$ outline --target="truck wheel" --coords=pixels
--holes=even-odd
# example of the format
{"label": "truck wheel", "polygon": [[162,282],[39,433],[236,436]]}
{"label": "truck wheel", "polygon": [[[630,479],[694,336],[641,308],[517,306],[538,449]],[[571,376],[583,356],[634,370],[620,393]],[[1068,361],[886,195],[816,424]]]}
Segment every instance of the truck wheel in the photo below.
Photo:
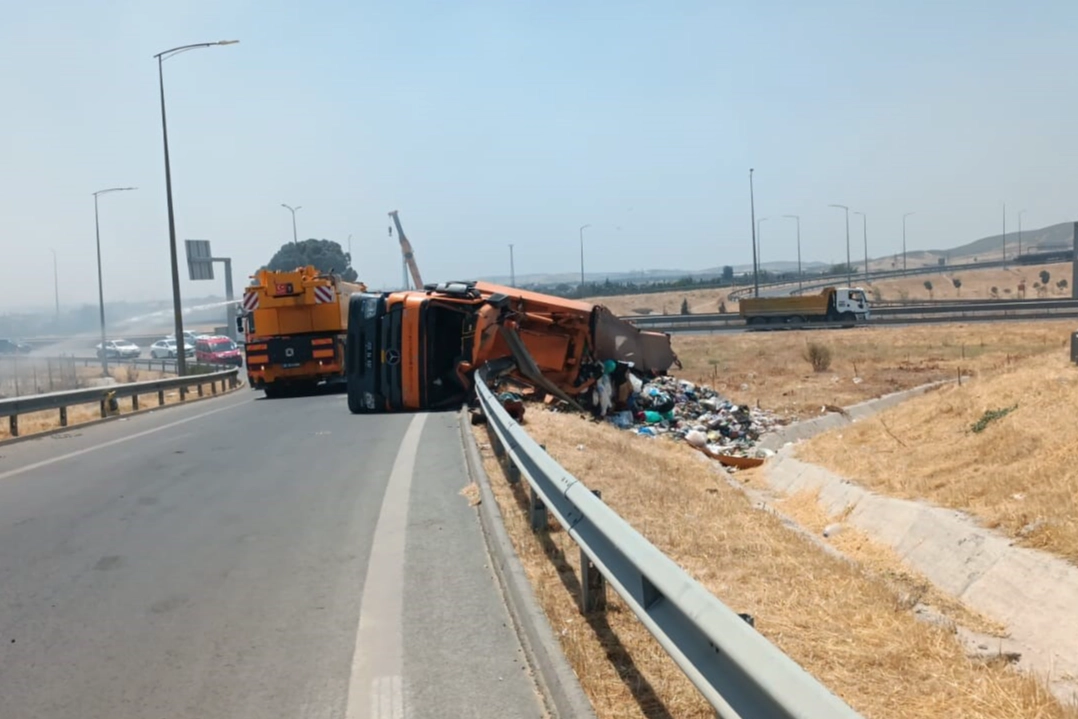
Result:
{"label": "truck wheel", "polygon": [[843,312],[841,315],[841,321],[844,328],[850,328],[856,326],[856,317],[854,313],[850,312]]}
{"label": "truck wheel", "polygon": [[284,394],[284,388],[276,383],[265,384],[263,389],[266,399],[274,399],[282,397]]}

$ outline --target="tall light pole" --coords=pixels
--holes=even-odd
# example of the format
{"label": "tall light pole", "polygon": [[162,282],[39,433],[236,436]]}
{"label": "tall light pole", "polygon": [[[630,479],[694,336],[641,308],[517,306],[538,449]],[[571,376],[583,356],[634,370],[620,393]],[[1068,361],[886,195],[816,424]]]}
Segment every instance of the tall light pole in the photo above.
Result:
{"label": "tall light pole", "polygon": [[51,249],[53,257],[54,279],[55,309],[55,313],[57,321],[59,320],[60,312],[58,285],[58,269],[57,254],[55,249]]}
{"label": "tall light pole", "polygon": [[103,288],[99,220],[98,196],[113,192],[136,190],[136,187],[116,187],[93,192],[95,215],[95,228],[99,298],[99,311],[101,346],[101,355],[103,376],[108,376],[108,358],[106,348],[106,326],[103,299]]}
{"label": "tall light pole", "polygon": [[292,214],[293,234],[293,238],[294,244],[298,244],[295,213],[303,206],[297,206],[294,208],[281,202],[281,206],[289,210]]}
{"label": "tall light pole", "polygon": [[510,265],[510,287],[516,287],[515,277],[514,254],[513,255],[514,246],[511,242],[509,245]]}
{"label": "tall light pole", "polygon": [[750,193],[750,208],[752,232],[753,267],[754,289],[754,297],[759,297],[758,266],[757,241],[757,224],[755,220],[754,203],[753,175],[754,169],[750,167],[749,171]]}
{"label": "tall light pole", "polygon": [[583,297],[585,283],[584,262],[584,243],[583,230],[590,227],[590,224],[585,224],[579,228],[580,244],[580,286],[581,296]]}
{"label": "tall light pole", "polygon": [[801,257],[800,234],[800,219],[798,215],[784,215],[785,218],[791,218],[796,220],[797,228],[797,247],[798,269],[798,279],[799,293],[802,289],[802,268]]}
{"label": "tall light pole", "polygon": [[1021,256],[1022,242],[1022,214],[1027,211],[1023,209],[1018,212],[1018,253],[1017,257],[1019,261]]}
{"label": "tall light pole", "polygon": [[852,271],[850,253],[849,224],[849,208],[846,206],[838,204],[831,204],[828,206],[837,208],[844,209],[845,213],[846,239],[846,254],[847,282],[847,286],[852,286]]}
{"label": "tall light pole", "polygon": [[912,212],[908,212],[903,214],[902,218],[903,226],[903,272],[905,273],[907,266],[907,261],[906,256],[907,251],[906,246],[906,218],[916,213]]}
{"label": "tall light pole", "polygon": [[855,210],[854,215],[861,215],[863,219],[863,232],[864,252],[865,274],[867,280],[869,274],[867,240],[867,214]]}
{"label": "tall light pole", "polygon": [[[158,60],[160,97],[164,154],[171,268],[171,273],[174,310],[174,332],[177,343],[182,347],[184,342],[178,259],[177,254],[175,225],[167,131],[166,110],[163,79],[163,61],[175,55],[191,50],[238,43],[238,39],[212,42],[192,44],[173,48],[153,56]],[[181,376],[186,375],[186,352],[177,352],[177,373]]]}
{"label": "tall light pole", "polygon": [[1005,271],[1007,267],[1006,262],[1006,206],[1004,201],[1003,206],[1003,221],[1002,238],[1003,260],[1003,268]]}

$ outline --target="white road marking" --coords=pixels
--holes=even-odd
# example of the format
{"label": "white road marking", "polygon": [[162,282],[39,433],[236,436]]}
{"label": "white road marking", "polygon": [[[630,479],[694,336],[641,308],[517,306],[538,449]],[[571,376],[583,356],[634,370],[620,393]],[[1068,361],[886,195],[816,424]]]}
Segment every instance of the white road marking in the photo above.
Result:
{"label": "white road marking", "polygon": [[374,535],[363,592],[350,677],[345,719],[405,719],[402,674],[402,611],[406,528],[411,483],[421,434],[427,414],[414,415],[403,437],[386,488]]}
{"label": "white road marking", "polygon": [[[43,467],[47,466],[89,453],[127,442],[210,416],[242,406],[248,402],[244,401],[236,404],[208,411],[180,420],[105,442],[33,463],[0,473],[0,481]],[[78,425],[68,428],[72,430],[78,430]]]}

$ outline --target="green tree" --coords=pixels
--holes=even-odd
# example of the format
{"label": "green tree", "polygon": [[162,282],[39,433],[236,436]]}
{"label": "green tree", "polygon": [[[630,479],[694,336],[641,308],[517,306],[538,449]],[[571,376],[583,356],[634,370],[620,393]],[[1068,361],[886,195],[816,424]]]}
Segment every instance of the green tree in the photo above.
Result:
{"label": "green tree", "polygon": [[681,304],[680,313],[683,315],[687,315],[691,314],[691,312],[687,298],[684,298]]}
{"label": "green tree", "polygon": [[1042,270],[1039,274],[1040,279],[1042,284],[1047,285],[1050,279],[1050,273],[1046,270]]}
{"label": "green tree", "polygon": [[725,282],[732,282],[734,277],[734,267],[727,265],[722,268],[722,280]]}
{"label": "green tree", "polygon": [[962,284],[961,278],[956,277],[952,278],[952,283],[955,288],[959,297],[960,295],[960,291]]}
{"label": "green tree", "polygon": [[311,265],[321,272],[333,272],[341,276],[344,281],[355,282],[358,278],[358,274],[351,266],[351,259],[349,254],[343,251],[338,242],[325,240],[309,239],[298,243],[287,242],[275,253],[265,268],[275,271],[291,271],[301,267]]}
{"label": "green tree", "polygon": [[934,290],[933,283],[929,280],[924,281],[924,286],[930,296],[930,300],[933,296],[933,288]]}

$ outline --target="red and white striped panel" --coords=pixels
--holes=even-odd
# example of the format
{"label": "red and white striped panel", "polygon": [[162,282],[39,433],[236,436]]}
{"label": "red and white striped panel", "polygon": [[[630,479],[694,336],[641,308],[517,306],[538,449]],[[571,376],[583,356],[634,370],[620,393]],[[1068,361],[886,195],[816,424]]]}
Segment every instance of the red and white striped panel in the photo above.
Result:
{"label": "red and white striped panel", "polygon": [[259,304],[259,297],[257,293],[249,291],[244,294],[242,305],[244,310],[249,312],[258,308]]}
{"label": "red and white striped panel", "polygon": [[333,288],[329,286],[316,286],[314,289],[314,294],[316,303],[332,303],[335,299],[335,293]]}

